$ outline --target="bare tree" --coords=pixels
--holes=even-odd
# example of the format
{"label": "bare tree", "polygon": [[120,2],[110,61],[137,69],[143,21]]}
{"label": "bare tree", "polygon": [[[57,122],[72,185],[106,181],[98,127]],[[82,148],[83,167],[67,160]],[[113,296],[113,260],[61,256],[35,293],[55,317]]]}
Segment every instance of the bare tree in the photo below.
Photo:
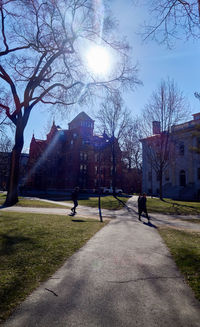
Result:
{"label": "bare tree", "polygon": [[[143,155],[145,155],[151,168],[156,174],[159,181],[159,191],[161,200],[163,196],[163,175],[168,165],[173,147],[173,143],[170,137],[170,132],[171,126],[176,124],[186,119],[189,114],[187,103],[181,91],[178,89],[173,80],[168,79],[167,81],[162,80],[157,90],[153,92],[152,97],[146,105],[143,111],[142,117],[143,123],[143,137],[142,141],[143,147]],[[152,122],[157,123],[157,131],[153,131],[154,136],[152,133]]]}
{"label": "bare tree", "polygon": [[[5,138],[8,132],[12,132],[14,126],[12,122],[9,119],[6,114],[5,110],[0,106],[0,139]],[[4,89],[0,87],[0,103],[5,100],[6,96],[5,92],[4,94]]]}
{"label": "bare tree", "polygon": [[123,100],[119,92],[112,92],[114,93],[108,95],[105,100],[105,101],[101,103],[101,107],[96,116],[97,119],[99,124],[99,128],[101,131],[105,131],[106,134],[110,137],[114,137],[119,140],[122,139],[123,136],[126,130],[130,125],[129,123],[131,119],[130,116],[130,111],[126,108],[124,108],[124,105]]}
{"label": "bare tree", "polygon": [[198,0],[193,1],[173,0],[152,0],[149,6],[149,1],[146,2],[149,8],[149,14],[150,20],[145,27],[145,39],[150,38],[154,39],[160,43],[165,43],[169,46],[171,46],[173,42],[184,37],[188,39],[192,37],[195,39],[199,39],[200,35],[200,1]]}
{"label": "bare tree", "polygon": [[9,137],[5,135],[1,135],[0,138],[0,152],[11,152],[13,145],[11,138],[9,138]]}
{"label": "bare tree", "polygon": [[123,157],[127,164],[128,169],[135,168],[139,170],[140,168],[141,170],[141,159],[142,161],[141,145],[140,140],[142,136],[141,133],[141,124],[140,119],[136,118],[137,119],[130,120],[129,123],[129,127],[124,131],[122,139],[122,145]]}
{"label": "bare tree", "polygon": [[[1,46],[0,55],[1,59],[0,70],[0,79],[4,86],[4,96],[0,95],[0,108],[4,110],[7,116],[15,126],[15,143],[12,153],[8,194],[5,205],[14,205],[18,200],[17,186],[19,178],[19,161],[24,142],[24,131],[33,108],[46,104],[54,105],[54,109],[60,105],[65,111],[69,106],[82,100],[87,100],[97,93],[99,88],[104,88],[107,92],[125,87],[131,87],[137,82],[136,73],[136,68],[130,65],[128,54],[129,47],[126,43],[115,39],[113,29],[114,23],[97,4],[90,0],[49,0],[45,1],[39,0],[6,0],[0,0],[0,24]],[[110,50],[117,59],[117,64],[108,77],[96,76],[90,72],[86,66],[83,54],[85,47],[97,44]]]}
{"label": "bare tree", "polygon": [[119,145],[120,141],[126,132],[130,125],[130,113],[127,109],[123,107],[123,101],[119,93],[115,93],[107,97],[106,101],[101,104],[101,108],[98,112],[96,117],[99,123],[99,127],[101,131],[107,134],[110,139],[111,150],[112,162],[112,183],[113,193],[115,196],[116,182],[116,176],[117,166],[118,160],[122,160],[121,156],[119,157],[120,150]]}

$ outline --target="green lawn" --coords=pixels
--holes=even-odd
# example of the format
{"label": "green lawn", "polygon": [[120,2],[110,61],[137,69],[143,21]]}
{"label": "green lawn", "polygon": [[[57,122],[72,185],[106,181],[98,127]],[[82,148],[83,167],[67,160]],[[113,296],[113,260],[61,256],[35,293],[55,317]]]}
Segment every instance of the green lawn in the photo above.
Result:
{"label": "green lawn", "polygon": [[[65,208],[61,205],[52,203],[38,200],[25,198],[23,197],[19,197],[19,201],[16,205],[16,206],[25,207],[29,207],[46,208]],[[6,198],[6,195],[4,194],[0,194],[0,205],[4,205],[3,204]]]}
{"label": "green lawn", "polygon": [[[16,206],[27,207],[50,208],[58,208],[64,207],[60,205],[55,203],[55,204],[42,201],[38,200],[34,200],[21,197],[19,197],[19,201],[16,205]],[[118,210],[122,208],[123,208],[123,203],[121,203],[112,196],[103,196],[105,197],[101,197],[101,205],[102,209],[114,210]],[[80,199],[79,202],[80,205],[92,207],[98,207],[98,197],[90,197],[86,199]],[[0,206],[4,203],[6,196],[5,194],[0,194]],[[126,203],[129,198],[127,197],[119,197],[119,199],[125,203]],[[72,201],[62,201],[62,202],[70,205],[71,206]]]}
{"label": "green lawn", "polygon": [[[123,208],[124,207],[123,203],[121,203],[116,199],[112,196],[103,196],[105,197],[101,197],[101,208],[103,209],[114,210],[118,210]],[[98,207],[98,197],[90,197],[90,198],[82,200],[77,201],[80,205],[92,207]],[[125,203],[126,203],[129,198],[127,197],[119,197],[119,199]],[[66,203],[71,203],[71,201],[66,201]]]}
{"label": "green lawn", "polygon": [[160,227],[159,231],[162,237],[166,243],[178,267],[185,277],[187,282],[193,290],[197,298],[200,300],[200,233],[187,231],[177,230],[170,228],[164,227]]}
{"label": "green lawn", "polygon": [[161,199],[156,198],[152,198],[148,197],[147,202],[147,208],[149,212],[159,213],[168,214],[188,215],[196,215],[200,214],[200,202],[193,202],[177,201],[170,199],[164,199],[164,201],[159,200]]}
{"label": "green lawn", "polygon": [[52,275],[63,263],[69,257],[82,246],[100,229],[107,224],[91,219],[75,219],[65,216],[30,214],[0,212],[0,300],[0,322],[4,321],[16,306],[19,303],[34,289],[43,281]]}

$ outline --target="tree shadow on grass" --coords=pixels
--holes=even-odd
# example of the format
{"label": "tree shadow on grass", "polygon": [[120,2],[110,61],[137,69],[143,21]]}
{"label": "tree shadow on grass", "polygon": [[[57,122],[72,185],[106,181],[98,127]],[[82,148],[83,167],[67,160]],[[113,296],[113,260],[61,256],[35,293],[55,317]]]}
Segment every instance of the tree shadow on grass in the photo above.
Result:
{"label": "tree shadow on grass", "polygon": [[10,236],[6,234],[0,234],[0,239],[2,239],[2,246],[0,250],[0,255],[9,255],[16,251],[14,248],[16,244],[23,243],[29,243],[33,244],[33,242],[30,238],[26,237],[18,236]]}
{"label": "tree shadow on grass", "polygon": [[84,220],[78,219],[72,219],[72,222],[86,222]]}

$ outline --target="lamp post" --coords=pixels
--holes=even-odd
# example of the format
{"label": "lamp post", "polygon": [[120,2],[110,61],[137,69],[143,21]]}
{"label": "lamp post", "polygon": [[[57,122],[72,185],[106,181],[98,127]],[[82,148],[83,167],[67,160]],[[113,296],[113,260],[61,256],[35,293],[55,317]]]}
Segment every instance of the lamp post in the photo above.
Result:
{"label": "lamp post", "polygon": [[103,219],[101,209],[101,188],[100,190],[101,184],[101,170],[100,172],[101,165],[100,167],[101,163],[101,145],[99,142],[98,147],[98,208],[99,212],[100,222],[103,222]]}

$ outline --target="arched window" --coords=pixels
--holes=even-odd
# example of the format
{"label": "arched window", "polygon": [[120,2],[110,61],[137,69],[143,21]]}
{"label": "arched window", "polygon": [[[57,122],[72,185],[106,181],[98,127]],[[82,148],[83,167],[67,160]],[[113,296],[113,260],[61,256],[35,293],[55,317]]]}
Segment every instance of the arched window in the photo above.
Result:
{"label": "arched window", "polygon": [[185,171],[183,170],[181,170],[179,176],[180,182],[180,186],[186,186],[186,178]]}

